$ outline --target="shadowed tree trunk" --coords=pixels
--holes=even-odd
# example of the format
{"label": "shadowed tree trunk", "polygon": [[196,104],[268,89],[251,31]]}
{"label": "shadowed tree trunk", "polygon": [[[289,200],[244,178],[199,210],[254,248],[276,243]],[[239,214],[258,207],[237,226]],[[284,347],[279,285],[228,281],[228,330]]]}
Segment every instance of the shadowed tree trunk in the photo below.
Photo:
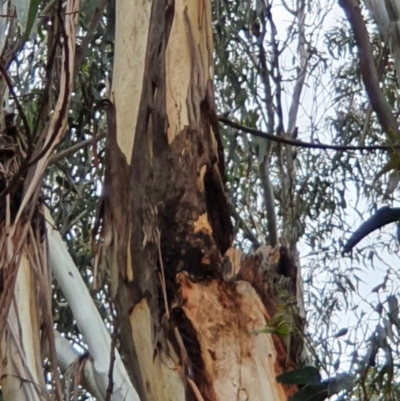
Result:
{"label": "shadowed tree trunk", "polygon": [[[285,247],[264,247],[252,255],[245,256],[232,248],[232,227],[225,193],[223,152],[219,134],[214,100],[211,5],[209,0],[142,1],[120,0],[117,4],[116,46],[112,96],[108,114],[109,134],[108,138],[103,211],[103,242],[104,258],[110,269],[112,290],[118,315],[122,349],[130,373],[141,400],[285,400],[296,391],[296,387],[282,387],[274,378],[279,374],[297,367],[301,346],[293,328],[300,325],[295,305],[297,272]],[[277,323],[277,312],[281,312],[279,324],[288,326],[287,332],[281,336],[265,333],[257,335],[256,331],[265,328],[272,319]]]}

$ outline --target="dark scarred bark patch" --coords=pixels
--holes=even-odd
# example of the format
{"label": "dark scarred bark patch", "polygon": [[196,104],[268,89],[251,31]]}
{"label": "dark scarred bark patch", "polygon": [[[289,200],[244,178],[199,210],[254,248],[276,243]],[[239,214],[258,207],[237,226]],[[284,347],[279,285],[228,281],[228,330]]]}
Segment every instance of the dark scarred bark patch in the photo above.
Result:
{"label": "dark scarred bark patch", "polygon": [[[205,372],[203,359],[202,358],[200,345],[197,338],[197,334],[190,321],[186,316],[182,309],[178,307],[172,310],[171,320],[173,324],[177,326],[188,356],[188,361],[182,361],[185,368],[185,374],[194,381],[199,388],[205,401],[214,400],[215,396],[211,383]],[[195,400],[196,398],[194,394],[191,393],[187,395]]]}
{"label": "dark scarred bark patch", "polygon": [[[160,313],[155,283],[159,283],[157,267],[160,268],[159,253],[160,248],[168,292],[172,296],[176,289],[175,276],[180,271],[188,271],[194,281],[221,275],[221,253],[229,247],[232,239],[232,230],[222,180],[218,176],[217,157],[213,149],[209,118],[210,114],[206,112],[207,99],[202,100],[204,112],[199,125],[187,127],[179,133],[170,145],[167,140],[168,121],[166,111],[165,54],[166,40],[172,23],[170,11],[165,15],[166,3],[160,0],[153,3],[146,58],[145,76],[143,80],[143,90],[139,109],[130,174],[130,203],[132,214],[131,251],[135,279],[132,284],[133,302],[137,302],[144,296],[149,297],[151,310],[155,316]],[[213,233],[194,232],[194,223],[207,212]],[[201,168],[206,168],[205,181],[199,185]]]}
{"label": "dark scarred bark patch", "polygon": [[[193,108],[201,111],[199,120],[182,130],[169,145],[167,136],[168,122],[166,106],[165,52],[174,18],[174,1],[155,0],[152,4],[145,63],[143,82],[131,162],[129,167],[115,139],[116,126],[109,123],[112,132],[109,138],[106,184],[105,191],[109,198],[105,208],[111,211],[108,217],[117,230],[119,280],[116,304],[124,337],[122,341],[136,386],[142,399],[145,400],[145,384],[141,383],[140,372],[132,340],[129,318],[129,314],[138,303],[145,298],[151,312],[154,338],[161,332],[174,344],[173,326],[162,324],[165,319],[165,301],[160,276],[165,274],[167,298],[170,305],[176,299],[178,287],[176,280],[177,272],[186,271],[193,282],[222,276],[222,253],[231,246],[232,228],[220,170],[223,166],[222,149],[215,151],[211,119],[215,112],[210,102],[210,95],[206,89],[204,99],[187,98],[187,102],[199,102]],[[129,240],[131,264],[133,271],[133,281],[126,274],[127,258],[127,244]],[[182,314],[172,320],[184,332],[187,325]],[[208,219],[210,229],[195,226],[203,219]],[[195,350],[190,357],[196,359]],[[155,353],[158,346],[156,341]]]}
{"label": "dark scarred bark patch", "polygon": [[279,247],[280,255],[278,266],[278,273],[281,275],[290,279],[292,295],[296,295],[297,291],[297,271],[298,269],[294,262],[293,258],[292,258],[288,249],[286,246]]}

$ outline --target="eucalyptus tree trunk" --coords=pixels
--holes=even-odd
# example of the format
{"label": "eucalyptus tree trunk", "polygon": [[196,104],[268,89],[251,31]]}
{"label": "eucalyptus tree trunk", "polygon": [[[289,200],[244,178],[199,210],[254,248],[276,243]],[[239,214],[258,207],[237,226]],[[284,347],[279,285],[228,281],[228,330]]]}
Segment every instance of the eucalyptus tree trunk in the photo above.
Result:
{"label": "eucalyptus tree trunk", "polygon": [[[264,247],[253,254],[245,256],[232,248],[232,228],[224,185],[224,162],[214,99],[211,5],[209,0],[144,1],[118,0],[117,7],[115,61],[111,104],[108,111],[108,138],[103,211],[103,250],[110,272],[120,331],[122,349],[128,369],[141,400],[228,400],[233,399],[264,400],[285,400],[297,390],[294,386],[282,387],[275,379],[278,374],[296,368],[301,348],[300,338],[289,328],[283,337],[272,334],[271,320],[290,327],[300,326],[295,308],[297,274],[288,249],[284,247]],[[259,334],[269,324],[266,333]]]}

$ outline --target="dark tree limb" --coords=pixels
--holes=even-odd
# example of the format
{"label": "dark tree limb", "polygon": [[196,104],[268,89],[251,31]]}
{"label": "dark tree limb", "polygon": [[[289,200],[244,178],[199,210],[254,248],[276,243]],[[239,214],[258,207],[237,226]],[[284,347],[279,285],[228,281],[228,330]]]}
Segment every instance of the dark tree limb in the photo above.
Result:
{"label": "dark tree limb", "polygon": [[361,240],[372,232],[390,223],[400,220],[400,208],[392,208],[385,206],[381,208],[358,228],[349,239],[343,248],[343,253],[347,253],[351,251]]}
{"label": "dark tree limb", "polygon": [[383,130],[392,138],[395,133],[396,139],[400,140],[400,133],[397,122],[388,103],[379,86],[379,81],[369,36],[361,11],[360,5],[358,0],[339,0],[339,4],[344,11],[353,31],[354,37],[358,48],[360,64],[360,70],[369,100],[373,109],[377,115],[378,120]]}
{"label": "dark tree limb", "polygon": [[400,149],[400,145],[395,145],[391,146],[385,145],[358,146],[350,145],[334,145],[319,143],[314,143],[297,140],[282,136],[275,135],[239,124],[223,116],[219,116],[218,121],[228,126],[252,135],[258,137],[268,139],[275,142],[304,148],[328,150],[343,151],[376,151],[374,150],[392,151],[395,149]]}

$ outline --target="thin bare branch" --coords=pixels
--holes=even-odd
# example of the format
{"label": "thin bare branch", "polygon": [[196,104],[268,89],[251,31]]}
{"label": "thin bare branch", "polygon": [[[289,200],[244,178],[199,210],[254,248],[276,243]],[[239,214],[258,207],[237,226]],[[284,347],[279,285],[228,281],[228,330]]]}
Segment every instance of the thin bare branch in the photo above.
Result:
{"label": "thin bare branch", "polygon": [[[270,245],[275,246],[278,242],[277,221],[275,207],[275,200],[269,173],[270,163],[271,144],[269,141],[266,146],[266,150],[262,160],[259,166],[260,178],[263,189],[264,197],[264,201],[267,217],[267,227]],[[267,124],[267,130],[272,134],[274,131],[275,119],[273,99],[270,77],[272,75],[267,64],[267,56],[264,45],[264,38],[267,30],[266,27],[266,10],[264,10],[264,17],[261,22],[262,30],[257,40],[259,49],[260,75],[264,89],[264,100],[267,112],[268,119]],[[274,58],[279,56],[277,53]]]}
{"label": "thin bare branch", "polygon": [[106,132],[102,132],[93,138],[88,139],[80,142],[72,146],[67,149],[56,154],[51,157],[48,164],[51,165],[56,163],[62,159],[71,155],[83,148],[106,137]]}
{"label": "thin bare branch", "polygon": [[246,221],[242,218],[240,214],[236,209],[235,205],[231,202],[229,202],[230,210],[230,211],[232,215],[238,223],[238,225],[243,231],[245,236],[248,240],[252,242],[254,248],[259,248],[261,245],[256,235],[252,232],[251,228],[247,225]]}
{"label": "thin bare branch", "polygon": [[234,122],[225,117],[218,117],[218,121],[231,127],[242,131],[250,134],[257,137],[268,139],[275,142],[304,148],[328,150],[343,151],[374,151],[378,150],[389,151],[393,151],[393,149],[400,149],[400,145],[395,145],[391,146],[385,145],[358,146],[348,145],[332,145],[320,143],[311,143],[293,139],[281,136],[272,135],[266,132],[259,130],[247,127]]}

